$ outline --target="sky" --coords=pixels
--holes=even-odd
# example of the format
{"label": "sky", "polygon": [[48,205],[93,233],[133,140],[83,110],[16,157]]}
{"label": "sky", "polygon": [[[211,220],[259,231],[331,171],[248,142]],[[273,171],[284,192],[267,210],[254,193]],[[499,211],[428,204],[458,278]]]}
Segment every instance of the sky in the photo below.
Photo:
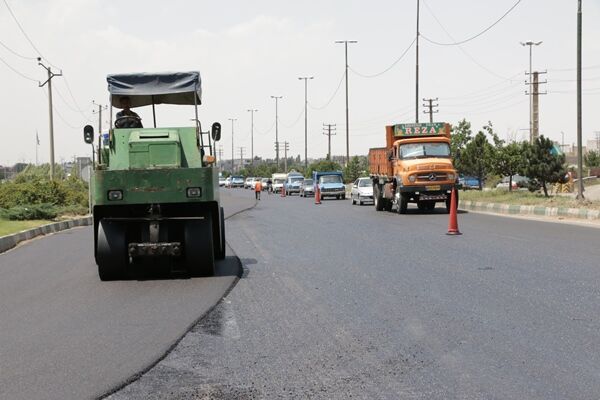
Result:
{"label": "sky", "polygon": [[[231,158],[232,125],[236,158],[243,146],[245,156],[251,153],[251,126],[249,109],[257,109],[254,120],[254,156],[274,158],[275,124],[275,103],[271,96],[284,96],[279,102],[279,140],[289,142],[290,154],[304,156],[304,82],[297,77],[314,76],[308,83],[308,157],[325,157],[328,139],[323,133],[323,124],[336,124],[336,136],[331,137],[333,155],[345,154],[346,144],[344,66],[344,47],[335,40],[358,40],[348,47],[349,69],[350,153],[360,155],[385,144],[385,125],[415,121],[415,56],[416,0],[330,0],[293,2],[277,0],[216,1],[0,0],[0,94],[1,126],[0,165],[11,165],[17,162],[36,162],[36,131],[39,135],[38,162],[49,162],[48,89],[37,84],[46,80],[46,72],[34,58],[41,55],[43,64],[64,75],[53,78],[56,161],[90,155],[90,147],[83,142],[82,131],[85,124],[99,125],[96,104],[108,104],[106,74],[134,72],[199,71],[202,77],[203,103],[198,112],[205,131],[215,120],[223,125],[222,145],[225,158]],[[518,0],[420,0],[420,66],[419,121],[428,121],[421,105],[423,98],[438,98],[439,109],[434,121],[454,123],[464,118],[471,122],[475,132],[490,120],[501,138],[522,140],[528,135],[529,113],[525,71],[529,69],[529,49],[520,45],[524,40],[544,41],[533,49],[533,70],[548,71],[543,77],[548,94],[540,97],[540,133],[553,139],[567,144],[576,142],[576,0],[523,0],[502,20],[480,36],[459,46],[441,46],[427,40],[443,43],[462,41],[478,34],[498,20]],[[600,0],[583,0],[583,139],[591,140],[600,129],[600,43]],[[189,126],[194,114],[192,106],[157,106],[158,126]],[[149,107],[136,109],[148,127],[152,124],[152,112]],[[108,127],[108,111],[103,112],[103,128]],[[23,29],[24,35],[11,15],[7,3]]]}

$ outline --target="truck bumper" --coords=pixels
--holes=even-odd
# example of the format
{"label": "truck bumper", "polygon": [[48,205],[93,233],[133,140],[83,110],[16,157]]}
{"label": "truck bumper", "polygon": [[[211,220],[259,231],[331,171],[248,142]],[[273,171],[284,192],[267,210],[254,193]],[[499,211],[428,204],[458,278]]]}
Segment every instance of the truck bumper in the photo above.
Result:
{"label": "truck bumper", "polygon": [[405,186],[397,188],[397,189],[401,194],[409,196],[411,201],[444,201],[450,198],[450,194],[455,185],[453,184],[441,184],[439,185],[415,186]]}

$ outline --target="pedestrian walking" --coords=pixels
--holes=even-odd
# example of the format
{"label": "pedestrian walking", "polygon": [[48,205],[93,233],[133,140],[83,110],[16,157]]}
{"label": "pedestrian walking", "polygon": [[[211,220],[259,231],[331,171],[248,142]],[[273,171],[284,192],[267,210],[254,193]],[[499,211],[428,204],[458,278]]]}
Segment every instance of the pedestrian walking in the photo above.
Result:
{"label": "pedestrian walking", "polygon": [[267,188],[266,188],[268,192],[269,196],[272,192],[272,182],[271,178],[268,178],[267,183]]}
{"label": "pedestrian walking", "polygon": [[254,188],[255,192],[255,198],[256,200],[260,200],[262,189],[262,183],[259,179],[255,184]]}

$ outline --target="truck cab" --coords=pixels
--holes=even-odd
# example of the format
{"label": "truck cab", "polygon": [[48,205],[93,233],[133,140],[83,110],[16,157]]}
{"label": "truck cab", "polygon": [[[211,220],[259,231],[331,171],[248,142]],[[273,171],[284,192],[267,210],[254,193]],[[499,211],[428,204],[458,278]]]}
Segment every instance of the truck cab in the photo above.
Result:
{"label": "truck cab", "polygon": [[286,196],[295,193],[299,194],[304,180],[304,176],[297,172],[289,172],[287,176],[284,186],[286,192]]}
{"label": "truck cab", "polygon": [[386,140],[388,145],[384,148],[369,149],[369,159],[371,174],[373,181],[375,206],[377,210],[391,210],[393,206],[397,206],[397,211],[402,214],[406,213],[408,202],[416,203],[420,210],[432,210],[437,202],[445,202],[448,212],[450,207],[450,195],[457,182],[457,174],[452,162],[450,151],[450,124],[435,123],[431,124],[399,124],[386,127]]}
{"label": "truck cab", "polygon": [[343,175],[341,171],[313,171],[313,179],[315,190],[319,190],[321,198],[329,197],[333,197],[337,199],[345,199],[346,195],[346,189],[343,180]]}

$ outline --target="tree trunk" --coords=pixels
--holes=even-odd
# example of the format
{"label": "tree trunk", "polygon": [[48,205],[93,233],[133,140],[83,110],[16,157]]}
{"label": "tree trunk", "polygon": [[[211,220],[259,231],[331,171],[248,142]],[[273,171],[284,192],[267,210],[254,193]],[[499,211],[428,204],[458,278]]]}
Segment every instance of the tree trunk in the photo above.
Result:
{"label": "tree trunk", "polygon": [[510,175],[509,176],[509,191],[512,192],[512,177],[514,176]]}
{"label": "tree trunk", "polygon": [[544,192],[545,197],[549,197],[546,185],[546,182],[544,181],[540,182],[542,183],[542,187]]}

